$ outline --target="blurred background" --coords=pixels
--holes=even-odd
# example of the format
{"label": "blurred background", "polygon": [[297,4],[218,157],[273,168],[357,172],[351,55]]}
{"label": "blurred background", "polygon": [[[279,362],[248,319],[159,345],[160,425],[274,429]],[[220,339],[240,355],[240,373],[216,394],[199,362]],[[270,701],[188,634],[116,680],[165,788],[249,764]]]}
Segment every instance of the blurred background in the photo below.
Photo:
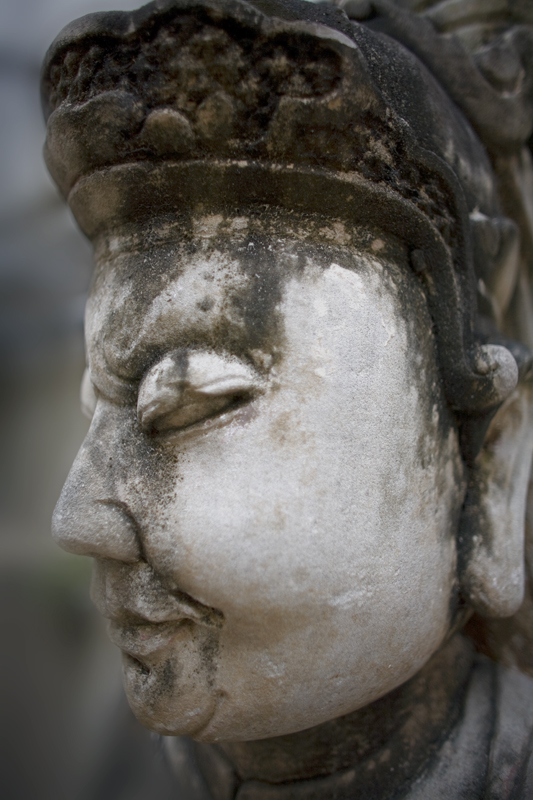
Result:
{"label": "blurred background", "polygon": [[79,409],[79,386],[84,366],[83,310],[91,273],[91,251],[47,174],[41,153],[45,132],[39,100],[39,71],[46,49],[60,29],[71,20],[90,11],[136,7],[133,0],[0,0],[0,387],[1,439],[0,464],[0,630],[2,649],[0,680],[0,794],[7,800],[107,800],[170,797],[166,773],[154,739],[134,721],[122,696],[118,653],[106,640],[88,597],[90,566],[88,560],[64,555],[50,539],[50,519],[56,499],[88,425]]}

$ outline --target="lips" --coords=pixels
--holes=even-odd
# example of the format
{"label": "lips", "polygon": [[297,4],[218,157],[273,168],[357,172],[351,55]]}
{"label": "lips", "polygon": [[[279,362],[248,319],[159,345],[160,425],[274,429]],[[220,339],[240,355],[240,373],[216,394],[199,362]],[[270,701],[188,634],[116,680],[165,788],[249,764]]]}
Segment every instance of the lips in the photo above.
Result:
{"label": "lips", "polygon": [[140,662],[141,666],[150,666],[154,661],[158,661],[169,652],[176,639],[182,634],[190,633],[190,629],[192,625],[218,629],[222,626],[221,613],[193,600],[195,606],[200,606],[200,610],[192,607],[191,600],[183,608],[182,612],[171,620],[164,622],[153,621],[159,617],[166,616],[153,609],[152,620],[134,615],[127,609],[123,609],[119,618],[109,618],[108,627],[108,634],[111,641],[125,653]]}
{"label": "lips", "polygon": [[173,637],[180,626],[189,622],[205,629],[217,630],[222,627],[224,619],[222,612],[206,605],[176,588],[168,588],[150,565],[143,561],[132,564],[124,564],[116,561],[96,560],[91,590],[92,599],[100,613],[110,620],[111,639],[122,649],[128,652],[128,647],[154,647],[161,649],[156,643]]}
{"label": "lips", "polygon": [[167,652],[180,632],[180,628],[186,625],[186,621],[169,623],[156,625],[150,624],[123,625],[110,619],[108,626],[108,633],[111,640],[120,650],[143,664],[149,665],[154,659],[158,659]]}
{"label": "lips", "polygon": [[112,560],[96,560],[92,590],[93,599],[97,607],[108,620],[108,633],[111,640],[121,651],[124,687],[133,711],[144,725],[164,735],[179,733],[194,735],[208,724],[216,709],[220,692],[213,686],[218,663],[219,633],[224,621],[222,613],[178,590],[170,580],[166,580],[145,561],[127,564]]}
{"label": "lips", "polygon": [[149,607],[142,602],[143,598],[136,598],[137,602],[117,607],[113,599],[111,612],[107,601],[100,609],[104,616],[108,618],[108,636],[128,659],[129,667],[138,672],[149,674],[152,668],[170,656],[177,640],[191,637],[193,627],[215,630],[221,628],[223,621],[222,613],[199,602],[184,593],[180,592],[167,595],[165,604]]}
{"label": "lips", "polygon": [[178,623],[189,620],[208,627],[218,628],[222,627],[223,617],[222,612],[204,605],[183,592],[168,594],[165,603],[159,606],[151,606],[144,602],[144,597],[137,598],[139,602],[120,604],[117,608],[114,597],[110,602],[106,602],[104,608],[99,608],[103,616],[117,623],[121,623],[133,627],[141,627],[147,623],[151,627],[163,627],[165,623]]}

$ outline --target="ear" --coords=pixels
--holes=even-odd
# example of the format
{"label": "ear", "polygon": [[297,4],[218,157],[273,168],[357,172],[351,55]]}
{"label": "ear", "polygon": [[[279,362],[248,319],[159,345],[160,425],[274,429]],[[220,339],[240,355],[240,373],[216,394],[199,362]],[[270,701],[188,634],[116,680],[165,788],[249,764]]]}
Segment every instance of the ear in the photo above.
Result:
{"label": "ear", "polygon": [[469,483],[459,529],[459,577],[461,592],[466,602],[480,615],[486,617],[505,617],[513,615],[522,603],[524,588],[524,535],[526,502],[533,446],[532,404],[533,390],[529,384],[525,383],[518,386],[498,411],[492,420],[479,453],[470,469]]}

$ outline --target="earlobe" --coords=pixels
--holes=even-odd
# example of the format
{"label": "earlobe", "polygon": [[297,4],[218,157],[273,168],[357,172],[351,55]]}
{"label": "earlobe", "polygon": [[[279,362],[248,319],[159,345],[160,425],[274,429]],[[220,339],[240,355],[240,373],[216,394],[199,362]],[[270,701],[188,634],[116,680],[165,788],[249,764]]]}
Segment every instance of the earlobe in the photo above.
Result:
{"label": "earlobe", "polygon": [[532,409],[533,391],[531,385],[526,383],[518,386],[496,414],[490,424],[481,449],[470,470],[469,484],[459,527],[459,576],[461,592],[466,602],[480,615],[486,617],[507,617],[513,615],[522,603],[524,588],[524,533],[525,511],[533,445]]}

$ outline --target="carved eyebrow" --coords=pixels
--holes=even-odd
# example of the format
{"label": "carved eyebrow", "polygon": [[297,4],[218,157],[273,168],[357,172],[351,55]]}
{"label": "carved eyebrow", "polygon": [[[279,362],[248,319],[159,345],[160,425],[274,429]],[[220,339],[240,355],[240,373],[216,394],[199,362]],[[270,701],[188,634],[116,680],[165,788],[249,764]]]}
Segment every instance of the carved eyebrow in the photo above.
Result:
{"label": "carved eyebrow", "polygon": [[[130,336],[115,336],[113,332],[105,338],[96,338],[94,343],[90,342],[91,366],[93,372],[98,372],[97,385],[100,380],[111,383],[120,394],[120,384],[129,387],[138,387],[146,374],[146,365],[154,362],[154,356],[158,360],[171,349],[175,352],[200,352],[202,347],[214,354],[216,343],[210,335],[215,326],[217,330],[224,329],[229,339],[237,343],[244,352],[249,344],[248,337],[240,319],[231,319],[224,309],[214,316],[189,320],[186,316],[190,309],[186,307],[185,312],[177,318],[172,296],[162,293],[155,299],[164,301],[157,310],[158,314],[151,314],[152,308],[137,321],[137,326],[127,321],[123,328]],[[234,357],[227,353],[227,358]]]}

